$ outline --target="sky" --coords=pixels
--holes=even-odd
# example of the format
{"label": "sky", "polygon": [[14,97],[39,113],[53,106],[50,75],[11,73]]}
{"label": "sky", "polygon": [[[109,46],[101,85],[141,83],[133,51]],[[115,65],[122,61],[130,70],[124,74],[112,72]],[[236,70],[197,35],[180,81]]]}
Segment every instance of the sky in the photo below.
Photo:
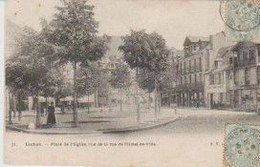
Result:
{"label": "sky", "polygon": [[[184,40],[186,36],[208,36],[224,30],[224,24],[219,13],[219,1],[213,1],[177,0],[100,0],[89,0],[89,3],[95,5],[95,18],[99,23],[99,35],[105,34],[114,36],[125,35],[129,33],[130,29],[137,30],[145,29],[148,33],[156,31],[166,39],[168,47],[174,47],[178,49],[182,49]],[[51,21],[53,15],[56,11],[55,6],[61,4],[59,0],[6,0],[5,17],[20,26],[28,26],[33,28],[36,30],[40,30],[40,19],[44,18]]]}

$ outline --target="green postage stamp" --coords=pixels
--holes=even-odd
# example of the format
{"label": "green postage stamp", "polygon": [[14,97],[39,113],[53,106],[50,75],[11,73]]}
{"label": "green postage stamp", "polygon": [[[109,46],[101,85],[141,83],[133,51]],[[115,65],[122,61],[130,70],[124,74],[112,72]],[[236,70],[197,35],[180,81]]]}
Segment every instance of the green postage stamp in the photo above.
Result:
{"label": "green postage stamp", "polygon": [[260,165],[260,126],[248,125],[230,125],[226,126],[226,133],[224,145],[224,161],[225,167],[259,167]]}

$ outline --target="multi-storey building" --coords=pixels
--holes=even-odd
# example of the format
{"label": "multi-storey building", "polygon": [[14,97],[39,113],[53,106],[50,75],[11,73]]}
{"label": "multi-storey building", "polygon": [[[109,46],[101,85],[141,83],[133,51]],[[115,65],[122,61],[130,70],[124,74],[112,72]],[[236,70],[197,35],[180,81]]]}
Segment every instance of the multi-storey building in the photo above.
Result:
{"label": "multi-storey building", "polygon": [[203,104],[204,95],[203,74],[205,70],[205,66],[203,66],[204,62],[204,58],[206,54],[209,54],[208,49],[209,51],[209,38],[201,37],[186,37],[185,41],[184,42],[184,56],[179,60],[178,67],[178,76],[177,95],[178,97],[177,102],[179,106],[186,106],[199,105]]}
{"label": "multi-storey building", "polygon": [[260,48],[260,44],[258,44],[251,42],[240,42],[234,46],[233,51],[233,63],[234,83],[233,92],[232,90],[234,97],[233,102],[233,107],[238,108],[244,110],[254,110],[257,108],[259,99],[257,100],[260,93],[259,87],[260,81]]}
{"label": "multi-storey building", "polygon": [[232,83],[233,83],[232,70],[232,61],[230,61],[230,58],[232,58],[232,50],[233,46],[228,46],[230,47],[226,47],[219,49],[216,56],[213,64],[210,68],[210,69],[205,72],[205,105],[210,108],[220,108],[227,107],[231,106],[231,99],[232,99],[231,95],[227,93],[233,86]]}
{"label": "multi-storey building", "polygon": [[220,49],[217,57],[214,62],[216,66],[206,73],[205,78],[206,89],[207,97],[206,103],[208,107],[212,108],[227,107],[236,108],[242,110],[256,110],[260,104],[259,103],[259,98],[260,92],[259,88],[260,82],[260,44],[255,43],[251,42],[239,42],[232,46]]}
{"label": "multi-storey building", "polygon": [[214,66],[214,61],[217,55],[219,49],[223,47],[232,45],[234,43],[230,41],[229,42],[228,38],[224,32],[220,32],[211,36],[207,37],[193,37],[187,36],[184,42],[184,56],[179,60],[178,75],[178,81],[179,79],[178,86],[178,106],[200,106],[204,105],[207,97],[206,91],[204,83],[205,83],[204,76],[205,72],[211,69],[210,67]]}

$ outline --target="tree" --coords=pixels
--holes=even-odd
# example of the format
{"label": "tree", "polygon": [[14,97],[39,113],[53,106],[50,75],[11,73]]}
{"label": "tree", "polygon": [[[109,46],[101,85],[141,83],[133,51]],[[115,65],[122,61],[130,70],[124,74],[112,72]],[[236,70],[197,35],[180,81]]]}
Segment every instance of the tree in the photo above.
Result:
{"label": "tree", "polygon": [[91,63],[91,62],[99,60],[105,53],[107,49],[107,42],[109,38],[106,36],[101,37],[97,36],[98,24],[94,18],[94,11],[93,13],[94,6],[87,4],[87,0],[62,0],[63,5],[57,8],[58,12],[54,16],[53,20],[47,25],[46,20],[43,25],[43,32],[47,38],[47,42],[54,46],[52,48],[57,48],[58,52],[54,56],[50,57],[53,61],[57,61],[62,64],[70,62],[73,66],[74,75],[73,79],[74,87],[73,99],[74,103],[73,110],[73,119],[75,123],[75,126],[78,126],[78,121],[76,101],[77,97],[77,87],[76,76],[78,64],[79,65],[88,67]]}
{"label": "tree", "polygon": [[[100,84],[102,80],[101,74],[101,70],[99,66],[95,63],[93,63],[87,67],[80,67],[79,71],[77,75],[78,88],[79,96],[82,96],[87,94],[89,96],[92,94],[94,94],[100,85]],[[90,112],[90,109],[88,104],[88,112]]]}
{"label": "tree", "polygon": [[138,83],[140,88],[144,90],[148,93],[148,111],[151,107],[151,101],[152,103],[151,97],[151,93],[154,91],[155,87],[154,74],[147,69],[141,69],[138,77]]}
{"label": "tree", "polygon": [[[142,68],[146,67],[148,64],[148,60],[150,56],[149,54],[151,51],[148,42],[149,37],[147,33],[146,34],[144,30],[139,31],[135,31],[131,30],[130,35],[125,35],[127,36],[122,37],[123,41],[123,45],[119,46],[119,51],[120,49],[123,53],[123,57],[126,62],[127,62],[131,69],[135,69],[136,71],[136,78],[139,74],[139,69]],[[137,122],[140,122],[140,113],[139,94],[139,88],[137,85],[136,92],[136,99],[137,109],[136,107],[137,115]]]}
{"label": "tree", "polygon": [[130,77],[130,73],[129,68],[126,64],[121,63],[116,66],[116,69],[111,72],[110,80],[109,81],[111,85],[113,88],[120,89],[120,111],[121,113],[123,109],[122,108],[123,101],[122,96],[123,90],[127,88],[131,85]]}
{"label": "tree", "polygon": [[[168,51],[165,40],[164,41],[163,37],[156,33],[147,34],[144,30],[140,31],[134,31],[132,30],[130,34],[123,37],[124,44],[118,48],[123,52],[124,58],[124,60],[128,63],[131,68],[135,68],[136,70],[136,76],[139,76],[139,69],[146,69],[150,72],[153,73],[155,85],[155,116],[157,117],[158,95],[158,77],[160,73],[160,72],[164,71],[166,67],[165,67],[167,60],[168,55]],[[139,101],[137,104],[137,120],[139,120]],[[137,89],[137,95],[138,93],[138,87]]]}
{"label": "tree", "polygon": [[53,50],[47,46],[42,43],[42,35],[33,30],[29,28],[25,28],[24,32],[25,32],[23,36],[17,41],[16,46],[16,50],[12,58],[7,61],[6,68],[6,83],[12,90],[15,95],[17,91],[21,92],[22,91],[26,91],[29,95],[33,96],[36,102],[36,126],[39,127],[40,125],[40,113],[39,109],[38,96],[41,92],[47,82],[48,82],[49,78],[48,74],[49,68],[45,58],[47,54],[48,55],[53,54]]}

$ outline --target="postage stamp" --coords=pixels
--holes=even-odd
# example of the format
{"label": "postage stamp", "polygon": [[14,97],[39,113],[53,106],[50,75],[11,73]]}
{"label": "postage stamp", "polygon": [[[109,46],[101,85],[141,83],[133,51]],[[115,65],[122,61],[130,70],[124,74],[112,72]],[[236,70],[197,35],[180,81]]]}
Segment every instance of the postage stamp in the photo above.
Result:
{"label": "postage stamp", "polygon": [[260,130],[259,132],[260,126],[242,125],[228,125],[226,128],[226,133],[224,145],[224,163],[225,167],[256,167],[260,166]]}
{"label": "postage stamp", "polygon": [[219,10],[221,17],[225,24],[228,29],[229,32],[234,39],[234,40],[239,41],[249,41],[254,39],[255,35],[259,33],[260,17],[260,1],[258,0],[223,0],[220,2],[220,6]]}
{"label": "postage stamp", "polygon": [[220,2],[220,12],[222,19],[228,27],[236,31],[249,31],[256,28],[260,25],[260,1],[258,0],[225,0]]}

